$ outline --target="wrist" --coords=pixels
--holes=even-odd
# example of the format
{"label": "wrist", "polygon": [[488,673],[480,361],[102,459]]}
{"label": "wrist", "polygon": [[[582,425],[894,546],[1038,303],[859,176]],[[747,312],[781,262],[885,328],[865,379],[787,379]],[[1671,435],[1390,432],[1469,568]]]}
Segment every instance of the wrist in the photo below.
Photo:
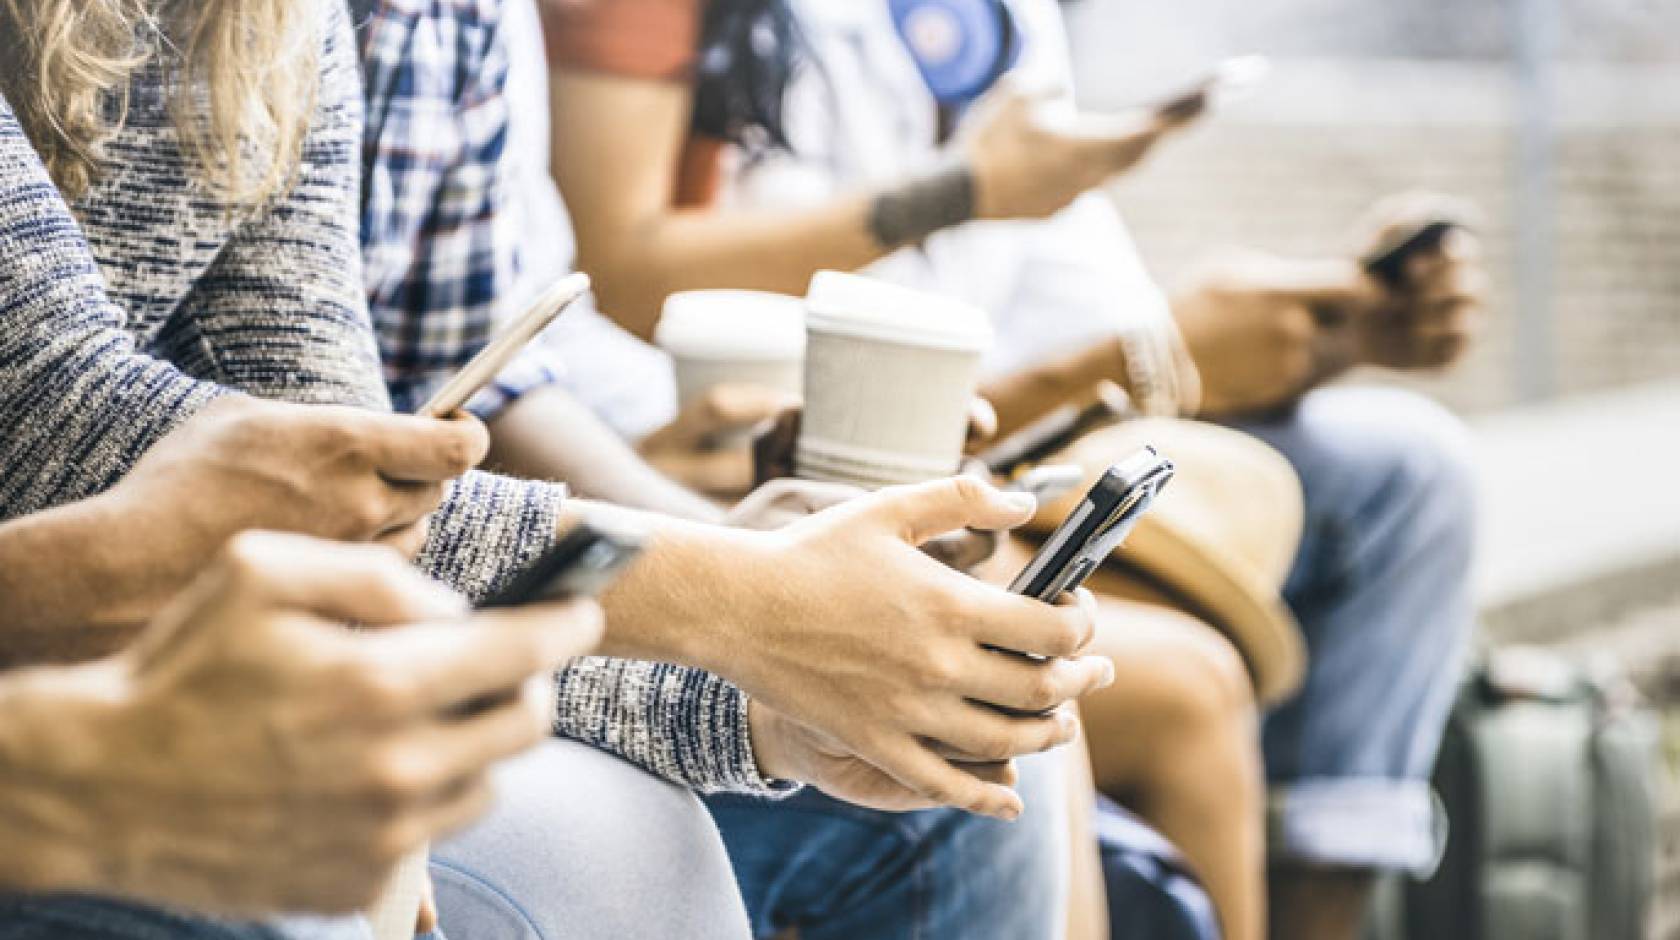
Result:
{"label": "wrist", "polygon": [[799,774],[788,745],[786,720],[781,714],[757,699],[748,699],[748,721],[752,752],[760,776],[771,781],[798,781]]}
{"label": "wrist", "polygon": [[881,249],[890,250],[920,243],[936,232],[962,224],[978,217],[980,190],[975,168],[964,163],[909,182],[876,196],[870,207],[868,223],[871,234]]}

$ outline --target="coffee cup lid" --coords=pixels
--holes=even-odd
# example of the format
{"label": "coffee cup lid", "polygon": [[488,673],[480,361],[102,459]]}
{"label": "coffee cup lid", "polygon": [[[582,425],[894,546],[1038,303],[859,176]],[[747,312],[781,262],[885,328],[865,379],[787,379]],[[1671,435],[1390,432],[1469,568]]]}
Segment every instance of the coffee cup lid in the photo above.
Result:
{"label": "coffee cup lid", "polygon": [[918,290],[869,277],[833,271],[820,271],[813,277],[806,300],[808,328],[836,334],[966,352],[984,352],[992,343],[992,329],[986,313],[972,304],[947,295]]}
{"label": "coffee cup lid", "polygon": [[799,298],[781,294],[747,290],[695,290],[671,294],[664,303],[654,342],[672,355],[700,359],[759,360],[797,360],[803,358],[806,338],[804,308]]}

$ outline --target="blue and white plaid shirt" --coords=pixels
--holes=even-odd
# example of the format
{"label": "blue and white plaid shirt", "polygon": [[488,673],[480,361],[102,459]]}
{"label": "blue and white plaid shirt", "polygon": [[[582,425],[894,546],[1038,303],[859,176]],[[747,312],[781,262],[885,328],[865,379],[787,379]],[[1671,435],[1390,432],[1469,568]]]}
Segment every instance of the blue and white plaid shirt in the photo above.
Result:
{"label": "blue and white plaid shirt", "polygon": [[[491,340],[518,273],[518,220],[506,210],[514,176],[508,139],[509,106],[505,96],[508,61],[499,0],[349,0],[357,28],[365,86],[366,120],[361,228],[367,292],[389,390],[398,411],[414,411]],[[550,345],[535,344],[468,407],[482,417],[492,417],[520,395],[560,379],[564,373]]]}

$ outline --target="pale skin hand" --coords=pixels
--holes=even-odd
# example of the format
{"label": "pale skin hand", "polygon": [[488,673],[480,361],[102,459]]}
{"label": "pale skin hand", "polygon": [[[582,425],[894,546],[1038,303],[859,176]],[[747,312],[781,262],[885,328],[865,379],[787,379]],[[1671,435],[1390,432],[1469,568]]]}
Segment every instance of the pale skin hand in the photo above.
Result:
{"label": "pale skin hand", "polygon": [[1136,167],[1166,134],[1190,122],[1201,113],[1200,107],[1167,117],[1146,110],[1104,118],[1101,133],[1078,133],[1049,125],[1036,113],[1045,96],[1029,94],[1007,78],[977,106],[972,133],[963,147],[975,176],[977,217],[985,219],[1043,219],[1065,208],[1079,196]]}
{"label": "pale skin hand", "polygon": [[[1202,379],[1203,411],[1215,417],[1257,412],[1288,404],[1312,388],[1360,364],[1412,370],[1442,368],[1455,362],[1466,350],[1484,318],[1487,275],[1480,262],[1479,242],[1468,231],[1457,229],[1436,250],[1420,252],[1408,260],[1405,281],[1393,290],[1376,281],[1351,259],[1293,259],[1252,252],[1231,253],[1209,263],[1173,301],[1173,310]],[[1417,196],[1379,204],[1371,243],[1387,228],[1406,224],[1438,204]]]}
{"label": "pale skin hand", "polygon": [[[251,534],[234,540],[218,562],[168,609],[130,650],[110,660],[74,667],[13,673],[0,682],[0,766],[0,828],[11,851],[0,854],[0,883],[26,890],[94,892],[233,917],[288,911],[343,913],[366,908],[399,857],[476,817],[486,806],[488,768],[552,733],[552,668],[595,645],[602,624],[593,604],[536,607],[469,618],[463,600],[422,578],[389,548],[332,545],[298,537]],[[342,625],[353,621],[373,627],[414,622],[436,624],[354,632]]]}
{"label": "pale skin hand", "polygon": [[427,517],[440,501],[445,483],[481,461],[487,446],[486,430],[470,417],[441,421],[340,407],[295,405],[230,395],[211,404],[156,444],[115,488],[96,498],[0,527],[0,625],[14,664],[30,657],[85,658],[111,651],[194,577],[233,534],[255,528],[294,532],[345,541],[381,541],[411,556],[425,539]]}
{"label": "pale skin hand", "polygon": [[[603,598],[611,626],[604,650],[610,655],[673,660],[721,674],[799,725],[816,730],[929,802],[1006,818],[1020,813],[1019,798],[1008,788],[945,758],[953,752],[982,763],[999,762],[1064,744],[1076,734],[1075,719],[1060,706],[1110,681],[1111,663],[1080,654],[1094,631],[1090,608],[1081,602],[1054,607],[1007,593],[944,567],[917,549],[933,536],[964,527],[1003,530],[1026,522],[1034,512],[1031,498],[1013,499],[974,479],[960,478],[871,493],[772,533],[710,530],[651,519],[654,547]],[[1011,717],[990,706],[1050,713],[1043,717]],[[988,646],[1055,658],[1038,661],[995,651]]]}

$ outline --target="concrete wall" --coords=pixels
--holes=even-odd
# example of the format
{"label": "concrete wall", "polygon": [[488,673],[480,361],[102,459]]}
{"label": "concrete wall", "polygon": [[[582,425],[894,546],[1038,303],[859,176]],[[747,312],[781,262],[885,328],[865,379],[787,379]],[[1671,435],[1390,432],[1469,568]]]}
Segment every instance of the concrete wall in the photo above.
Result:
{"label": "concrete wall", "polygon": [[[1205,0],[1165,5],[1096,1],[1070,6],[1084,97],[1091,107],[1127,104],[1176,83],[1223,53],[1283,48],[1274,77],[1257,95],[1159,153],[1146,168],[1113,187],[1154,270],[1170,284],[1215,244],[1244,244],[1293,253],[1337,250],[1358,213],[1384,193],[1419,187],[1464,194],[1487,212],[1487,256],[1494,275],[1494,317],[1487,336],[1464,369],[1421,385],[1461,409],[1480,410],[1508,405],[1518,396],[1520,370],[1535,371],[1540,363],[1519,361],[1518,320],[1535,314],[1515,308],[1518,265],[1536,263],[1518,252],[1516,238],[1517,98],[1501,4],[1461,2],[1467,32],[1455,43],[1417,24],[1439,25],[1440,2],[1420,5],[1292,0],[1244,5]],[[1547,332],[1556,355],[1548,382],[1561,395],[1680,375],[1680,3],[1613,0],[1572,8],[1556,70],[1553,263],[1537,270],[1550,281],[1552,304]],[[1316,15],[1334,6],[1338,17]]]}

